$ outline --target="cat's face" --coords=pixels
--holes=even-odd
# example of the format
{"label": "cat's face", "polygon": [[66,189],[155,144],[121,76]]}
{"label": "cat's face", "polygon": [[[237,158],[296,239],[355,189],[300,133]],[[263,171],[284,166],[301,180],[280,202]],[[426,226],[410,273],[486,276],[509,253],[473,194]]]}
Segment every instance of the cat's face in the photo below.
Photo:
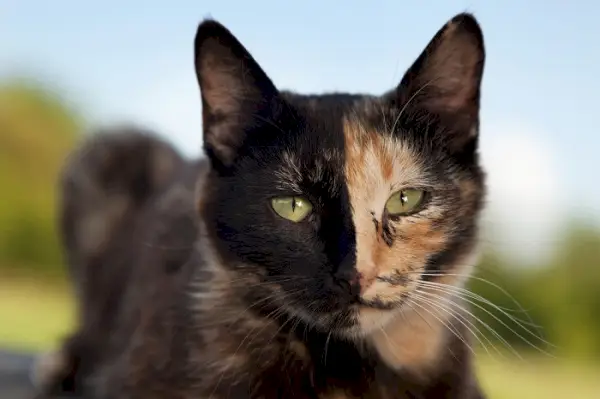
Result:
{"label": "cat's face", "polygon": [[205,150],[213,165],[203,201],[203,216],[221,256],[231,270],[258,275],[266,283],[259,285],[278,307],[322,329],[349,334],[365,334],[387,322],[416,300],[423,280],[456,285],[466,278],[475,248],[477,221],[483,198],[483,175],[478,165],[477,146],[480,87],[484,61],[483,38],[477,22],[469,15],[460,15],[447,22],[408,71],[397,88],[382,96],[342,95],[303,96],[278,91],[244,47],[222,25],[210,20],[200,25],[196,39],[196,66],[202,94]]}

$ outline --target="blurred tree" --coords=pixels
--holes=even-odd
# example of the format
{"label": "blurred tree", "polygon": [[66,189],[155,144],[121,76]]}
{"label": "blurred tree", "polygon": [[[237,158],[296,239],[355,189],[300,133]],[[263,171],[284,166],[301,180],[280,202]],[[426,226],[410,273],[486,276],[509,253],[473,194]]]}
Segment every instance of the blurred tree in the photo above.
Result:
{"label": "blurred tree", "polygon": [[[469,283],[468,288],[500,308],[477,301],[484,310],[475,305],[474,313],[483,322],[478,325],[485,334],[484,343],[488,344],[488,339],[499,348],[510,345],[521,351],[526,349],[536,351],[535,346],[560,356],[589,360],[600,359],[600,230],[589,225],[571,222],[560,239],[556,254],[549,264],[530,267],[523,265],[507,264],[507,258],[492,251],[487,252],[482,259],[474,277]],[[507,315],[520,318],[521,326]],[[483,323],[489,325],[490,329],[486,328]],[[538,329],[529,323],[537,324]]]}
{"label": "blurred tree", "polygon": [[0,268],[35,268],[39,270],[59,270],[61,259],[55,227],[55,216],[56,200],[55,189],[60,168],[68,151],[71,149],[82,126],[82,119],[57,94],[41,85],[21,80],[11,80],[0,84],[0,184],[3,199],[0,203]]}
{"label": "blurred tree", "polygon": [[596,229],[588,224],[579,222],[572,225],[566,232],[562,241],[561,250],[540,280],[540,284],[551,289],[550,293],[543,296],[546,313],[556,315],[548,320],[548,329],[560,344],[564,352],[583,358],[591,359],[600,357],[600,235]]}

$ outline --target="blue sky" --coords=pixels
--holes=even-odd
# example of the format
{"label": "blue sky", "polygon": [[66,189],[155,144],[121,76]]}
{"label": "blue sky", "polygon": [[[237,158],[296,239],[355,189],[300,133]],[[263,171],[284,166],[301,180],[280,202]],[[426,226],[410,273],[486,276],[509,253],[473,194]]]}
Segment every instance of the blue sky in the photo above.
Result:
{"label": "blue sky", "polygon": [[343,91],[380,93],[396,85],[405,70],[445,21],[460,11],[473,11],[483,27],[488,55],[483,87],[482,134],[482,155],[489,170],[491,187],[489,223],[502,233],[498,241],[523,252],[550,252],[553,234],[565,216],[596,217],[600,214],[600,189],[597,175],[600,170],[598,114],[600,99],[600,23],[600,3],[587,1],[402,1],[291,1],[152,1],[0,0],[0,76],[33,76],[57,88],[95,123],[132,120],[154,127],[189,155],[199,154],[201,143],[200,104],[193,68],[193,38],[197,24],[203,17],[212,16],[228,26],[254,55],[278,86],[306,92]]}

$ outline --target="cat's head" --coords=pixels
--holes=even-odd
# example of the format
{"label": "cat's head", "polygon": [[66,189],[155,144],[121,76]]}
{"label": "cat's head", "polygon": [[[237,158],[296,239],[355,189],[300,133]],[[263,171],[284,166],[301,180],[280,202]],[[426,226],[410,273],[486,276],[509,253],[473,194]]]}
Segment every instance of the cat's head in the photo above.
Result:
{"label": "cat's head", "polygon": [[441,28],[406,73],[396,88],[380,96],[339,94],[305,96],[279,91],[243,45],[222,25],[209,19],[200,24],[195,41],[196,70],[201,90],[205,152],[213,166],[206,182],[202,208],[203,218],[226,267],[238,272],[260,275],[274,304],[309,323],[329,331],[364,334],[380,326],[417,300],[419,289],[426,281],[459,286],[469,273],[477,238],[477,222],[483,203],[484,179],[477,156],[481,83],[485,56],[482,33],[476,20],[469,14],[459,14]]}

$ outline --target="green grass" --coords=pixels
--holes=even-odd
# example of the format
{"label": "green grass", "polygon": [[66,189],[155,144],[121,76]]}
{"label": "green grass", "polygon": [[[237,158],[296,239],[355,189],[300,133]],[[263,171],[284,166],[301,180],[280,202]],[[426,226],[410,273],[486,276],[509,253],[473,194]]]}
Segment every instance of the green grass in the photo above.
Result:
{"label": "green grass", "polygon": [[41,350],[57,344],[64,336],[70,332],[74,323],[74,309],[70,287],[62,281],[42,282],[20,277],[8,276],[0,274],[0,346],[28,350]]}
{"label": "green grass", "polygon": [[481,355],[478,357],[479,375],[483,387],[490,399],[561,399],[565,398],[582,399],[594,399],[599,397],[600,387],[600,366],[585,365],[536,356],[527,356],[524,361],[516,359],[500,361]]}
{"label": "green grass", "polygon": [[[0,276],[0,346],[32,350],[42,350],[56,345],[62,337],[70,331],[74,322],[74,309],[70,288],[64,281],[40,282],[22,278]],[[566,398],[583,399],[597,398],[600,391],[600,366],[596,367],[545,358],[538,356],[526,356],[524,362],[514,358],[491,358],[480,354],[478,358],[478,371],[482,385],[490,399],[562,399]]]}

